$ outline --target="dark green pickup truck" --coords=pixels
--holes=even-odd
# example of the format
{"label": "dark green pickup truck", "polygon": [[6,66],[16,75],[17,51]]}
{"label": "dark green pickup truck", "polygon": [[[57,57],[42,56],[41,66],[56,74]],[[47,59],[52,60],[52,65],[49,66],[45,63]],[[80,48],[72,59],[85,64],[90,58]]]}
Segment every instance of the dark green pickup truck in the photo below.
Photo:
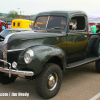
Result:
{"label": "dark green pickup truck", "polygon": [[0,37],[0,83],[4,84],[8,84],[9,83],[14,82],[17,77],[23,75],[27,79],[31,79],[29,80],[35,79],[36,85],[36,90],[38,94],[42,97],[47,99],[51,98],[57,94],[61,86],[62,78],[62,71],[66,71],[67,69],[75,67],[92,62],[96,61],[96,69],[99,73],[100,71],[100,39],[99,34],[89,34],[88,31],[88,19],[86,13],[85,13],[81,11],[55,11],[51,12],[47,12],[41,13],[37,15],[35,21],[34,20],[33,30],[24,32],[20,32],[15,34],[13,33],[6,36],[5,39],[1,36]]}

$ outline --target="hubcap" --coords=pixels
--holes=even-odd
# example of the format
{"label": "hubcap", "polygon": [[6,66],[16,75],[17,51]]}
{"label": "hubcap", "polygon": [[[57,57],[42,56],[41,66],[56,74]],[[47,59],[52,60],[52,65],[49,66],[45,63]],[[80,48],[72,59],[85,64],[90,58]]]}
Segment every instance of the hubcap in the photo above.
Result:
{"label": "hubcap", "polygon": [[57,74],[53,72],[53,73],[48,76],[48,90],[50,91],[54,90],[57,85],[58,78]]}

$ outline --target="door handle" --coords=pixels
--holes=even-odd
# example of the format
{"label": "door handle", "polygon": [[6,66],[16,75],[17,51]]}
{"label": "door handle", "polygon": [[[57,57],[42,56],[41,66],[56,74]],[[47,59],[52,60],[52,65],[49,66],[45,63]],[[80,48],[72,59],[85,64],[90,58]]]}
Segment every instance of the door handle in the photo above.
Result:
{"label": "door handle", "polygon": [[58,41],[59,39],[57,36],[56,40]]}

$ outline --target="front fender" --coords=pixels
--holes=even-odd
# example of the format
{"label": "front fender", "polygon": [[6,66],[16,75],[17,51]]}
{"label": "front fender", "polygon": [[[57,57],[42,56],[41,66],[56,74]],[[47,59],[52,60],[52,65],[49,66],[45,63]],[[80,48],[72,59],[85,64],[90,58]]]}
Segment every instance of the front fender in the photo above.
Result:
{"label": "front fender", "polygon": [[[34,52],[34,56],[32,60],[28,65],[27,63],[26,65],[24,61],[24,58],[25,51],[20,54],[19,59],[19,65],[22,64],[22,62],[20,64],[20,60],[21,62],[22,60],[26,67],[27,68],[31,70],[33,70],[35,75],[39,74],[43,69],[45,65],[49,60],[50,59],[53,57],[57,57],[62,60],[61,61],[61,62],[63,66],[63,69],[65,69],[66,63],[66,57],[64,51],[58,47],[54,46],[49,46],[41,45],[43,46],[39,46],[31,47],[31,48]],[[18,67],[18,69],[22,68],[23,67]]]}

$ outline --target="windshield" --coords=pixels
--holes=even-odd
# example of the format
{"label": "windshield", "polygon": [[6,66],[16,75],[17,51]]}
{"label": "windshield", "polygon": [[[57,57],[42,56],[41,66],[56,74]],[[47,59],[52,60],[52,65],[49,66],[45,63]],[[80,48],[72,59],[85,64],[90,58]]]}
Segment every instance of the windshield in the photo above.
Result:
{"label": "windshield", "polygon": [[65,29],[66,23],[66,18],[62,16],[41,16],[37,18],[34,25],[34,28],[42,28],[55,29]]}
{"label": "windshield", "polygon": [[20,31],[10,30],[3,30],[0,34],[2,36],[5,38],[8,34],[19,32]]}

